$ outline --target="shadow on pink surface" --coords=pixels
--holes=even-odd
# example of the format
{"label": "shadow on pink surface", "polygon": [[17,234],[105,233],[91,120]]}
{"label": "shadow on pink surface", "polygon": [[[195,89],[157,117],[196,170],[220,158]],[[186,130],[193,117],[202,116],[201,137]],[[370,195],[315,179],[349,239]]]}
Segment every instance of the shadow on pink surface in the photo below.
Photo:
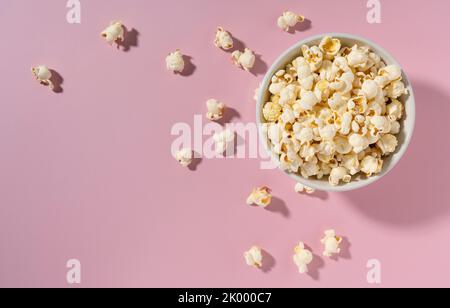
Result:
{"label": "shadow on pink surface", "polygon": [[261,268],[261,269],[264,273],[268,273],[271,271],[272,271],[276,264],[276,261],[274,257],[269,253],[265,250],[262,250],[263,260],[264,260],[263,265]]}
{"label": "shadow on pink surface", "polygon": [[447,175],[450,170],[450,144],[449,140],[450,126],[450,121],[437,121],[445,114],[450,114],[450,101],[449,94],[423,81],[412,82],[416,101],[416,125],[413,138],[409,148],[399,165],[389,174],[378,182],[366,188],[345,194],[355,208],[375,220],[400,227],[413,227],[419,224],[430,223],[438,219],[442,219],[450,214],[450,206],[446,200],[448,193]]}
{"label": "shadow on pink surface", "polygon": [[303,23],[299,23],[294,27],[290,28],[288,31],[289,34],[296,34],[296,32],[304,32],[311,29],[312,27],[312,21],[306,18]]}
{"label": "shadow on pink surface", "polygon": [[135,29],[134,28],[130,30],[124,26],[124,32],[125,30],[124,39],[121,43],[119,40],[118,44],[117,42],[119,50],[121,47],[123,52],[129,52],[132,48],[136,48],[139,47],[139,37],[140,33]]}

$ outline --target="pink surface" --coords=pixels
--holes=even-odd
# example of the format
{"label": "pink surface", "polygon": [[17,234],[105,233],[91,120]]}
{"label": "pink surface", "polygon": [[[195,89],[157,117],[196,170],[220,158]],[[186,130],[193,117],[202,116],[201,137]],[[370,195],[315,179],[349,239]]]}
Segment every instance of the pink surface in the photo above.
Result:
{"label": "pink surface", "polygon": [[[448,180],[450,147],[449,140],[450,87],[446,73],[450,66],[450,42],[444,35],[449,26],[450,2],[441,0],[426,1],[410,0],[382,1],[383,22],[378,26],[366,23],[366,1],[277,1],[263,0],[233,1],[82,0],[82,24],[67,24],[65,0],[28,1],[20,0],[1,0],[0,5],[0,25],[2,30],[0,112],[0,286],[47,286],[66,287],[66,261],[75,257],[82,263],[82,287],[144,286],[149,287],[322,287],[341,286],[368,287],[366,262],[374,257],[382,262],[383,287],[449,286],[450,266],[450,217]],[[261,171],[258,159],[203,160],[195,172],[180,167],[170,154],[172,125],[178,122],[193,123],[193,114],[204,114],[204,102],[211,97],[219,98],[238,111],[241,116],[232,121],[255,122],[253,92],[265,70],[281,52],[301,38],[330,31],[351,33],[373,39],[391,52],[404,67],[414,84],[417,102],[417,128],[411,147],[402,162],[383,180],[363,190],[341,194],[318,193],[315,197],[296,195],[293,181],[277,170]],[[348,239],[343,256],[337,261],[316,261],[311,276],[300,276],[292,260],[292,249],[299,240],[305,241],[317,255],[321,253],[320,237],[326,228],[334,228]],[[222,25],[261,56],[257,77],[236,69],[229,61],[229,56],[212,45],[215,28]],[[139,32],[138,45],[125,52],[111,48],[100,39],[99,33],[110,21],[117,19]],[[64,79],[64,93],[54,94],[34,81],[28,69],[35,64],[45,64],[58,71]],[[196,68],[189,77],[174,76],[165,70],[164,59],[167,53],[179,47],[191,58]],[[285,9],[301,12],[312,21],[310,28],[291,34],[284,33],[275,26],[277,16]],[[257,185],[270,185],[278,199],[272,211],[246,207],[244,198]],[[272,256],[267,271],[257,271],[245,265],[241,254],[253,244],[261,245]]]}

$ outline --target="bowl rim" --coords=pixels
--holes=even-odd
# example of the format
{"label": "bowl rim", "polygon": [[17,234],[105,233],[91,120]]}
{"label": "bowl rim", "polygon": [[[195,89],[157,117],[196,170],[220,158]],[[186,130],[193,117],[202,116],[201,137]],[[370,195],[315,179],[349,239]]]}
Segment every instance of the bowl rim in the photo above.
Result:
{"label": "bowl rim", "polygon": [[[259,91],[256,109],[256,121],[258,128],[259,138],[262,143],[265,150],[279,170],[283,172],[298,182],[304,185],[318,190],[332,192],[345,192],[360,189],[376,182],[385,176],[396,167],[407,151],[411,142],[415,127],[416,115],[415,97],[411,82],[402,66],[399,63],[388,51],[373,41],[360,36],[346,33],[325,33],[305,38],[297,42],[282,53],[272,64],[265,75]],[[264,99],[271,80],[273,76],[280,67],[295,50],[300,50],[302,45],[309,45],[311,42],[321,40],[324,36],[329,36],[334,38],[358,41],[363,44],[382,53],[381,58],[390,65],[399,65],[402,69],[403,79],[409,92],[407,101],[410,106],[408,115],[410,126],[404,140],[395,155],[395,159],[391,159],[389,166],[378,175],[346,184],[345,185],[333,186],[328,183],[325,186],[317,185],[318,180],[313,181],[302,177],[303,176],[282,170],[279,166],[279,158],[270,148],[262,128],[263,121],[261,117],[261,112],[264,105]]]}

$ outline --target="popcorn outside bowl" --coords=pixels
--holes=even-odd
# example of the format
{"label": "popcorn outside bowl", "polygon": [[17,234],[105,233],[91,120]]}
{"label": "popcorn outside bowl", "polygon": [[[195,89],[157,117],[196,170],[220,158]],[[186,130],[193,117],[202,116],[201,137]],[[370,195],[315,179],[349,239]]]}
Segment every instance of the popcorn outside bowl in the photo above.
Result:
{"label": "popcorn outside bowl", "polygon": [[404,85],[410,94],[404,95],[399,99],[404,105],[404,116],[401,122],[401,133],[397,135],[399,143],[396,152],[384,158],[383,170],[378,174],[371,177],[365,177],[364,175],[353,177],[352,182],[333,187],[328,181],[327,175],[321,180],[313,178],[306,179],[299,174],[283,171],[298,182],[305,185],[318,190],[333,192],[341,192],[355,190],[364,187],[373,183],[380,179],[393,169],[397,163],[401,160],[407,149],[412,137],[415,123],[415,103],[413,90],[410,81],[403,70],[403,68],[390,54],[377,44],[369,40],[354,35],[338,33],[329,33],[308,38],[301,41],[291,47],[278,58],[266,74],[261,86],[257,104],[257,113],[256,117],[261,141],[275,163],[279,165],[279,156],[272,152],[270,143],[267,136],[262,132],[262,125],[265,121],[263,114],[263,109],[264,105],[269,99],[270,95],[268,90],[273,76],[278,70],[282,69],[296,58],[301,55],[301,46],[306,45],[311,46],[319,44],[323,37],[328,36],[335,38],[340,39],[343,47],[351,47],[356,44],[360,45],[367,46],[374,52],[378,54],[387,65],[399,65],[402,69]]}

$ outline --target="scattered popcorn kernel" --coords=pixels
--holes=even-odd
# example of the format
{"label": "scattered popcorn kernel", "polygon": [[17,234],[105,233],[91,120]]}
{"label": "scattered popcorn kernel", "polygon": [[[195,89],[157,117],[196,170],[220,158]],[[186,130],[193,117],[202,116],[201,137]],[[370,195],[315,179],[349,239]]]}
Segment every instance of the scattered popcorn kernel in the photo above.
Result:
{"label": "scattered popcorn kernel", "polygon": [[184,167],[188,167],[192,162],[193,158],[193,153],[192,149],[186,148],[184,148],[177,153],[176,156],[177,161]]}
{"label": "scattered popcorn kernel", "polygon": [[247,202],[248,205],[256,205],[260,207],[266,207],[271,204],[272,199],[271,190],[267,187],[264,187],[260,188],[254,189],[250,196],[248,197]]}
{"label": "scattered popcorn kernel", "polygon": [[211,99],[206,102],[207,108],[207,118],[212,121],[216,121],[222,119],[225,107],[225,105],[221,102],[215,99]]}
{"label": "scattered popcorn kernel", "polygon": [[218,155],[225,153],[230,145],[234,143],[235,137],[235,133],[230,130],[231,129],[227,129],[220,133],[216,133],[213,137],[213,138],[215,142],[215,150]]}
{"label": "scattered popcorn kernel", "polygon": [[176,50],[175,52],[169,54],[166,58],[166,65],[168,70],[173,72],[176,73],[180,73],[184,70],[185,64],[183,57],[183,56],[180,50]]}
{"label": "scattered popcorn kernel", "polygon": [[301,23],[305,21],[304,17],[299,15],[292,12],[286,11],[288,12],[284,12],[282,16],[278,19],[277,23],[278,27],[282,29],[287,32],[291,27],[295,27],[298,23]]}
{"label": "scattered popcorn kernel", "polygon": [[295,187],[295,191],[298,193],[303,193],[303,192],[307,194],[311,194],[315,193],[315,189],[312,188],[304,185],[300,183],[297,183]]}
{"label": "scattered popcorn kernel", "polygon": [[293,257],[294,262],[297,266],[300,274],[304,274],[308,272],[308,265],[312,263],[313,259],[313,255],[312,252],[305,248],[304,242],[300,242],[295,248],[294,250],[295,254]]}
{"label": "scattered popcorn kernel", "polygon": [[244,52],[239,51],[237,50],[232,53],[232,59],[236,66],[240,67],[247,71],[250,71],[253,67],[255,63],[256,59],[255,55],[254,54],[250,49],[246,48]]}
{"label": "scattered popcorn kernel", "polygon": [[214,43],[216,47],[221,48],[225,50],[229,50],[232,49],[234,44],[231,35],[221,27],[218,27],[216,34],[215,42]]}
{"label": "scattered popcorn kernel", "polygon": [[263,258],[262,253],[262,249],[257,246],[253,246],[250,250],[244,253],[244,257],[247,265],[250,266],[257,268],[261,268],[262,266]]}
{"label": "scattered popcorn kernel", "polygon": [[42,66],[33,67],[31,70],[33,74],[36,79],[41,85],[48,86],[53,90],[54,86],[51,80],[52,76],[52,74],[49,68],[45,66],[41,65]]}
{"label": "scattered popcorn kernel", "polygon": [[122,23],[120,22],[112,22],[101,34],[102,38],[103,36],[107,42],[112,45],[113,43],[124,40],[124,27]]}
{"label": "scattered popcorn kernel", "polygon": [[321,242],[324,246],[324,250],[323,255],[326,257],[331,257],[335,254],[338,254],[342,251],[339,247],[343,240],[341,237],[337,236],[334,230],[329,230],[325,231],[325,236],[321,241]]}

